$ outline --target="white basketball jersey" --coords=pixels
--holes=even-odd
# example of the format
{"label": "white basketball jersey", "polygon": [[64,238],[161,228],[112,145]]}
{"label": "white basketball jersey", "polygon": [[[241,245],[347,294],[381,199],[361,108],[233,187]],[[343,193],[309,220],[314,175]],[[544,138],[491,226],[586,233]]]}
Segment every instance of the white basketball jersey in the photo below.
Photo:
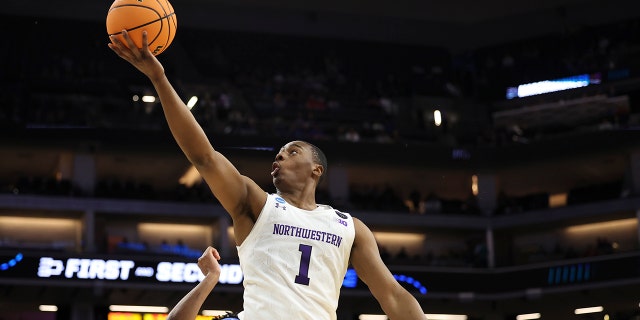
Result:
{"label": "white basketball jersey", "polygon": [[311,320],[330,319],[335,320],[340,290],[349,262],[349,258],[355,235],[353,220],[349,214],[343,213],[325,205],[319,205],[317,209],[310,211],[300,209],[295,207],[276,194],[269,194],[265,205],[250,233],[238,249],[240,262],[244,275],[244,310],[239,314],[239,318],[245,320],[255,320],[264,319],[273,320],[282,319]]}

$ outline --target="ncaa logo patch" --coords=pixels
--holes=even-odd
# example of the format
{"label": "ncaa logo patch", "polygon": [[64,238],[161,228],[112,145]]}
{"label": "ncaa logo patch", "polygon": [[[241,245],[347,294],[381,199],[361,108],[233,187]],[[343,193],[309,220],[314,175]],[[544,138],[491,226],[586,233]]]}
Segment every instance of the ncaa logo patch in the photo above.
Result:
{"label": "ncaa logo patch", "polygon": [[283,198],[279,197],[276,197],[275,200],[277,202],[283,204],[286,202]]}

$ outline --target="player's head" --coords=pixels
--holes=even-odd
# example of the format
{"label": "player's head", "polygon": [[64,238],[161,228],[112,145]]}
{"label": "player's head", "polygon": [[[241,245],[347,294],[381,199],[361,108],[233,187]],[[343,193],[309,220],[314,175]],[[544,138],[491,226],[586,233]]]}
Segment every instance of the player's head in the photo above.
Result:
{"label": "player's head", "polygon": [[280,150],[276,156],[272,170],[273,182],[277,189],[280,190],[297,186],[302,187],[307,183],[309,178],[315,179],[317,185],[326,174],[327,166],[327,159],[322,150],[313,144],[305,141],[296,140],[285,144]]}

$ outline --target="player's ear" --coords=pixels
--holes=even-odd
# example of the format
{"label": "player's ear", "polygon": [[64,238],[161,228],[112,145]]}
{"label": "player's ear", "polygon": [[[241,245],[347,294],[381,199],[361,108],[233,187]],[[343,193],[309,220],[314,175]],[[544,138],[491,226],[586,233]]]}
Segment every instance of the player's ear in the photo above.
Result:
{"label": "player's ear", "polygon": [[324,172],[324,167],[320,164],[314,164],[313,174],[317,176],[319,178],[321,178]]}

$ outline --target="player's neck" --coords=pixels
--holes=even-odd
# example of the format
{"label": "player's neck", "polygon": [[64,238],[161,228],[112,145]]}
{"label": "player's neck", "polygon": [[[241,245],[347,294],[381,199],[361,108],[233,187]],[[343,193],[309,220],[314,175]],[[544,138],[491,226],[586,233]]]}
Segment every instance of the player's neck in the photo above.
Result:
{"label": "player's neck", "polygon": [[293,193],[283,192],[280,190],[278,190],[277,194],[284,199],[290,204],[298,208],[309,211],[314,210],[318,207],[315,201],[315,193],[306,193],[302,192],[298,193]]}

